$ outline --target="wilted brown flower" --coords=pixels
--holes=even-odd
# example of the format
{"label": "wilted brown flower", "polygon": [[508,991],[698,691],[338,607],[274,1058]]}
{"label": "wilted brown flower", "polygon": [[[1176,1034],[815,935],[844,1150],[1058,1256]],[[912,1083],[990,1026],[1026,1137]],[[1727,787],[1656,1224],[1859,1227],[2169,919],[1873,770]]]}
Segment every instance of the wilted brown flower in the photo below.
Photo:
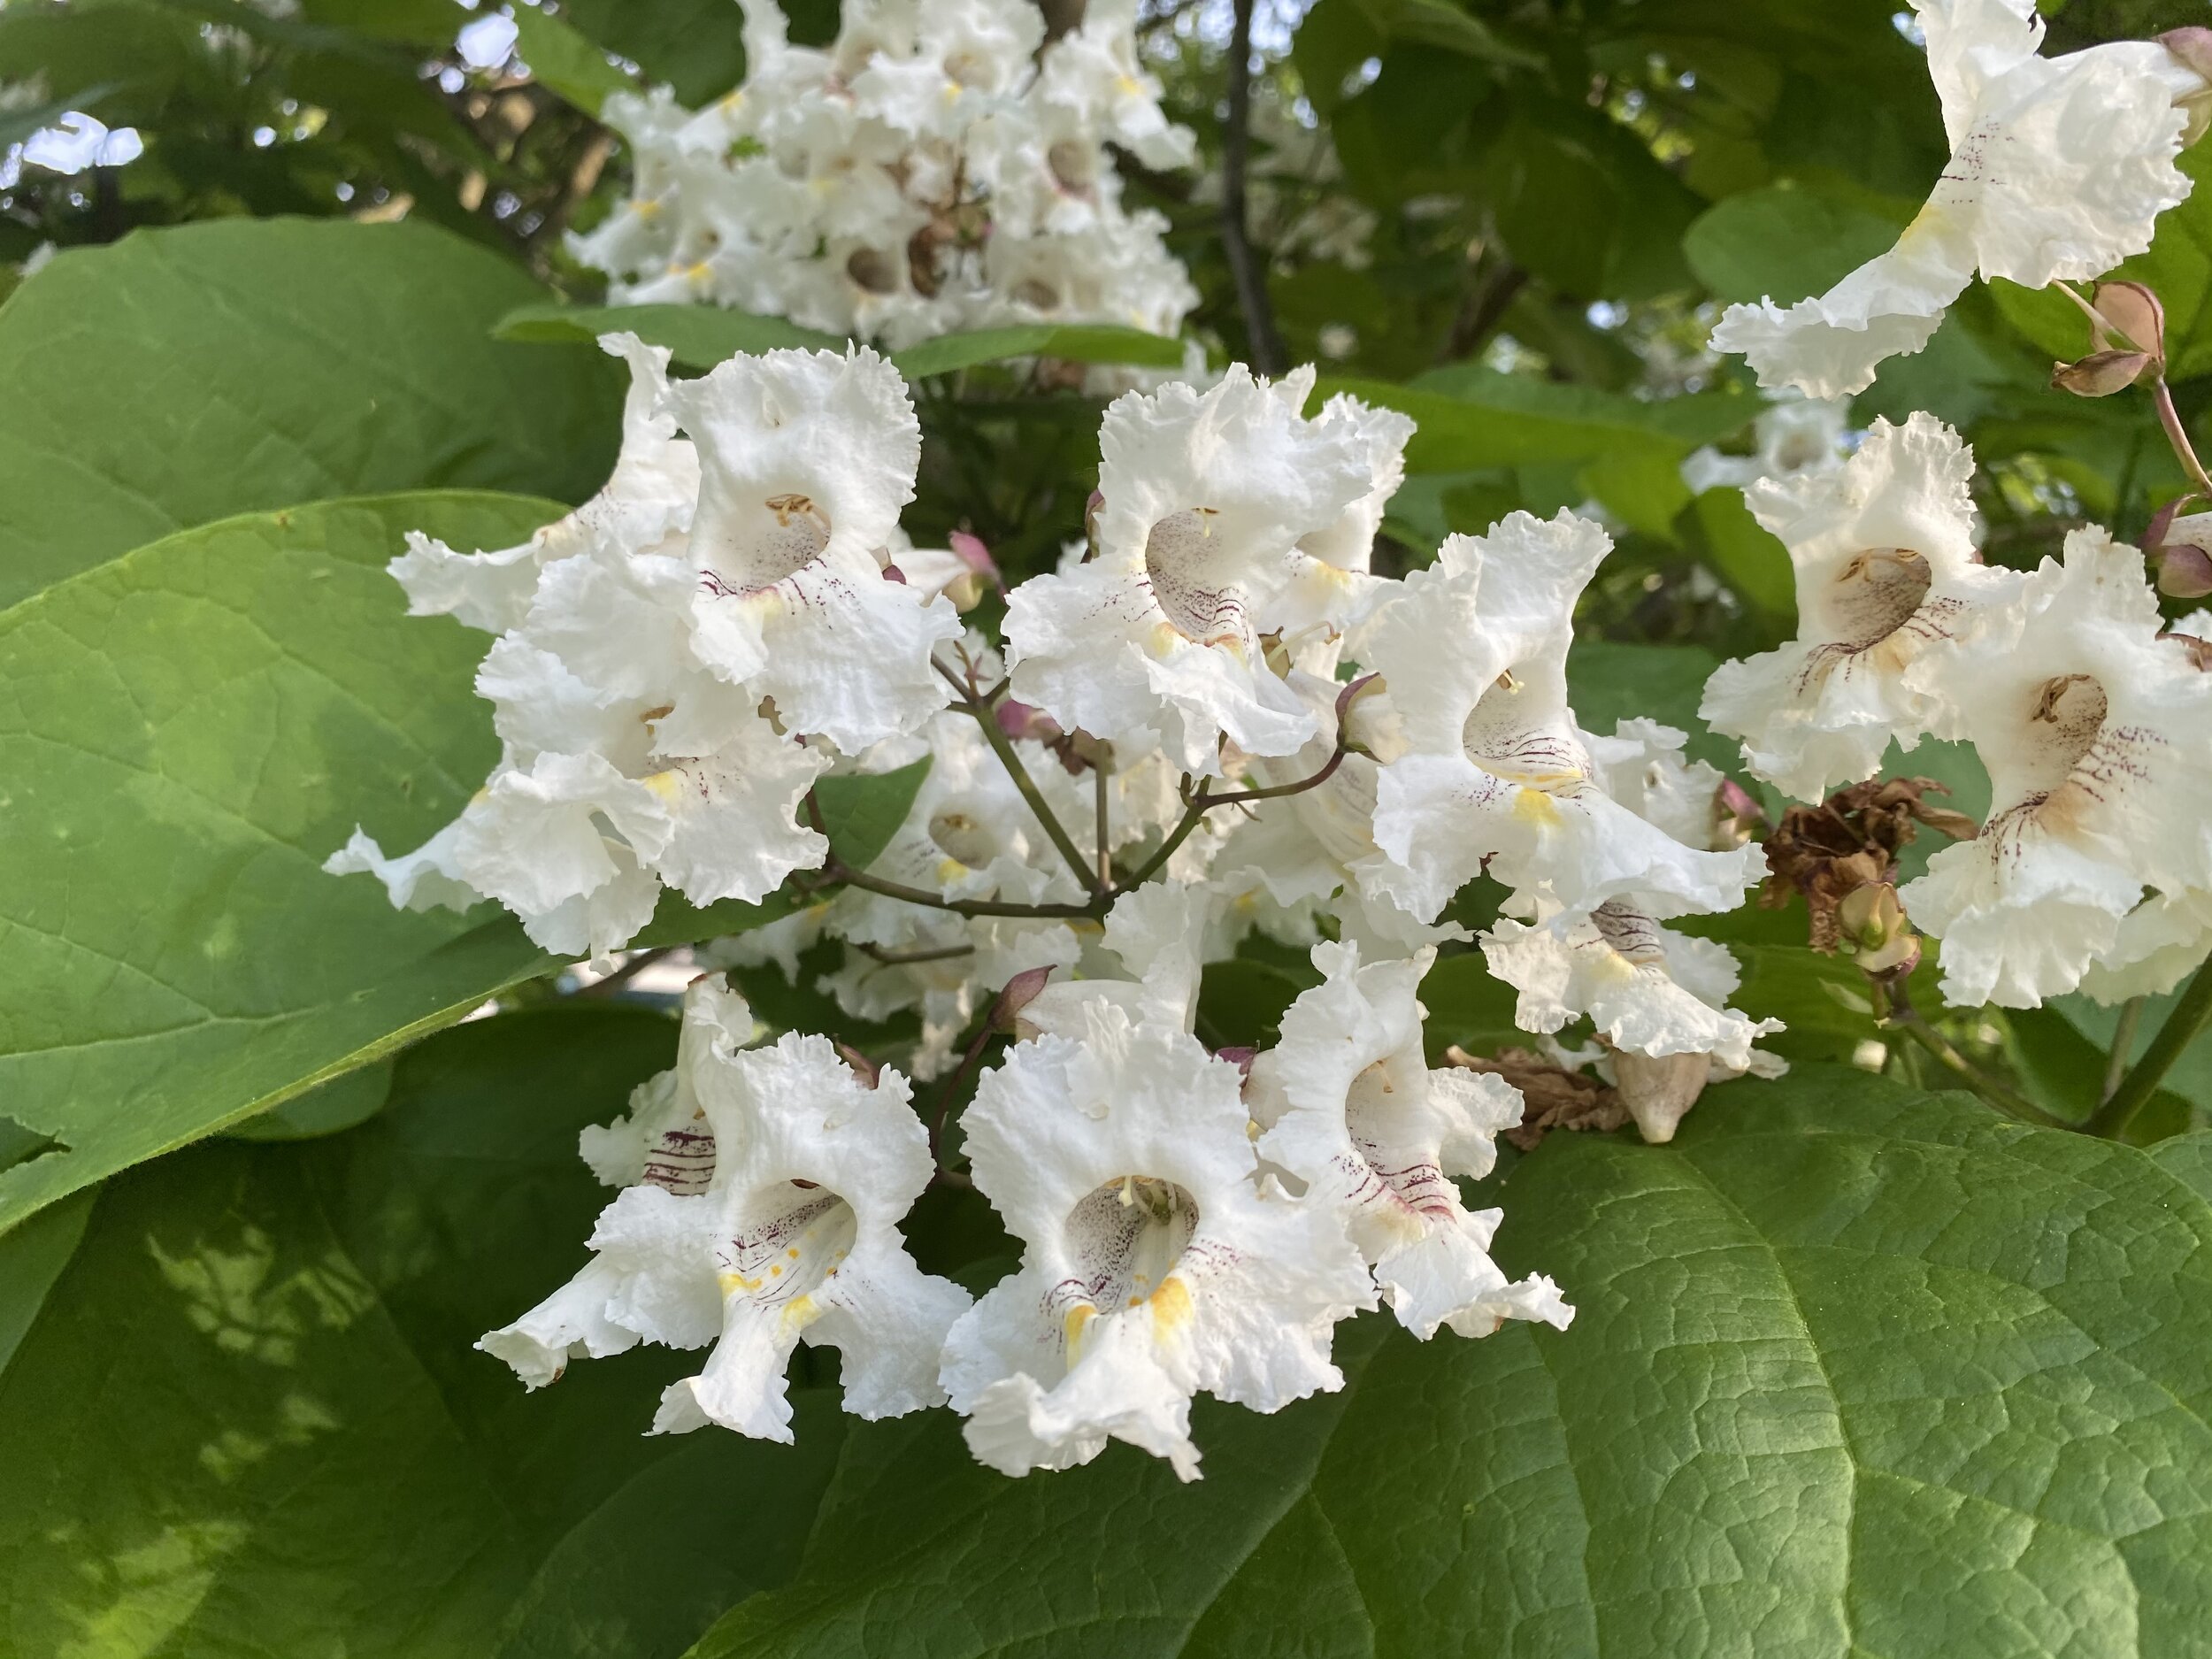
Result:
{"label": "wilted brown flower", "polygon": [[1505,1048],[1491,1057],[1475,1056],[1454,1044],[1444,1056],[1452,1066],[1502,1076],[1521,1092],[1525,1103],[1522,1123],[1503,1132],[1506,1139],[1524,1151],[1533,1149],[1552,1129],[1606,1132],[1619,1128],[1629,1120],[1630,1112],[1615,1090],[1596,1079],[1563,1067],[1533,1051],[1517,1047]]}
{"label": "wilted brown flower", "polygon": [[1913,841],[1923,825],[1956,840],[1972,838],[1979,828],[1967,815],[1928,802],[1925,795],[1949,792],[1934,780],[1916,777],[1871,780],[1839,790],[1820,805],[1790,807],[1774,833],[1763,842],[1770,870],[1760,902],[1768,908],[1783,907],[1793,894],[1803,893],[1810,912],[1810,945],[1824,952],[1835,952],[1843,934],[1837,910],[1847,895],[1870,885],[1894,882],[1896,854]]}

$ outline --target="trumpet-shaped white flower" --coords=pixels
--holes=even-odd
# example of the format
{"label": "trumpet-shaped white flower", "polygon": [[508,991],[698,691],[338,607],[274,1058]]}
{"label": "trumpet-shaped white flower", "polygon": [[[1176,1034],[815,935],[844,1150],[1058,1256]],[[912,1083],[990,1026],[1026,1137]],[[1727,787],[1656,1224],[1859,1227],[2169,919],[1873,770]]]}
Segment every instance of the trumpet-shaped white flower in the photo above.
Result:
{"label": "trumpet-shaped white flower", "polygon": [[920,724],[949,695],[929,664],[932,649],[961,631],[952,605],[886,579],[883,567],[919,464],[919,427],[899,373],[876,353],[860,347],[845,355],[782,350],[734,358],[669,391],[668,405],[698,447],[702,480],[688,547],[700,582],[691,607],[695,649],[713,673],[773,703],[784,725],[853,750]]}
{"label": "trumpet-shaped white flower", "polygon": [[1520,1093],[1498,1076],[1463,1070],[1427,1068],[1417,987],[1433,960],[1433,951],[1363,966],[1356,947],[1323,943],[1312,952],[1325,981],[1299,995],[1282,1018],[1280,1044],[1254,1061],[1249,1092],[1262,1156],[1305,1183],[1310,1201],[1340,1213],[1401,1324],[1425,1341],[1446,1324],[1461,1335],[1487,1336],[1509,1318],[1540,1320],[1564,1329],[1573,1316],[1554,1281],[1542,1275],[1509,1282],[1488,1255],[1502,1210],[1466,1210],[1452,1178],[1480,1179],[1495,1163],[1494,1134],[1521,1121]]}
{"label": "trumpet-shaped white flower", "polygon": [[1679,471],[1685,485],[1694,495],[1721,487],[1745,489],[1757,482],[1832,471],[1844,464],[1843,441],[1848,424],[1848,403],[1843,399],[1809,398],[1786,393],[1754,419],[1755,451],[1747,456],[1726,455],[1709,446],[1700,448],[1685,459]]}
{"label": "trumpet-shaped white flower", "polygon": [[683,724],[684,703],[657,710],[595,694],[553,656],[511,634],[496,642],[479,679],[508,750],[501,766],[453,823],[415,852],[387,860],[375,841],[360,831],[324,866],[334,873],[372,872],[384,881],[396,906],[464,908],[479,895],[495,898],[516,913],[534,941],[555,954],[603,956],[625,945],[650,918],[664,883],[703,906],[727,897],[757,902],[795,871],[820,864],[826,841],[795,821],[800,801],[829,763],[825,756],[783,737],[746,708]]}
{"label": "trumpet-shaped white flower", "polygon": [[787,1035],[770,1048],[741,1052],[754,1025],[743,999],[705,979],[687,998],[686,1042],[672,1081],[643,1095],[619,1140],[611,1131],[587,1150],[626,1174],[626,1145],[652,1135],[638,1182],[619,1193],[594,1233],[595,1262],[545,1305],[482,1341],[534,1386],[553,1379],[569,1356],[617,1351],[641,1340],[714,1348],[701,1373],[668,1388],[654,1431],[680,1432],[714,1422],[767,1440],[791,1440],[784,1371],[799,1340],[840,1349],[846,1409],[864,1417],[894,1416],[941,1402],[934,1364],[945,1332],[970,1303],[965,1292],[915,1267],[895,1228],[932,1173],[926,1135],[908,1106],[908,1084],[894,1071],[864,1086],[822,1037]]}
{"label": "trumpet-shaped white flower", "polygon": [[2013,602],[2021,577],[1982,565],[1973,541],[1972,454],[1952,430],[1925,413],[1914,413],[1902,427],[1878,419],[1861,449],[1841,470],[1758,482],[1746,495],[1755,518],[1786,545],[1796,568],[1799,637],[1777,650],[1722,665],[1708,683],[1701,711],[1715,730],[1743,740],[1749,770],[1800,799],[1820,800],[1833,787],[1873,775],[1891,740],[1910,749],[1923,734],[1956,735],[1955,708],[1914,681],[1908,671],[1985,615]]}
{"label": "trumpet-shaped white flower", "polygon": [[626,552],[650,549],[687,527],[699,485],[699,466],[690,442],[675,436],[675,419],[664,411],[669,350],[646,345],[631,333],[602,335],[600,349],[626,360],[632,379],[625,402],[621,449],[609,481],[583,506],[537,531],[528,541],[507,549],[460,553],[434,538],[411,533],[407,550],[387,567],[409,595],[411,615],[451,614],[471,627],[497,634],[523,625],[545,565],[601,547]]}
{"label": "trumpet-shaped white flower", "polygon": [[1548,523],[1516,512],[1483,537],[1452,536],[1431,569],[1413,572],[1352,639],[1354,656],[1385,677],[1401,727],[1403,750],[1379,771],[1373,839],[1392,866],[1378,881],[1416,918],[1433,918],[1461,885],[1486,869],[1522,897],[1586,914],[1610,898],[1635,892],[1660,915],[1731,909],[1764,867],[1756,848],[1720,853],[1685,846],[1607,795],[1568,702],[1565,667],[1574,602],[1611,544],[1599,526],[1565,512]]}
{"label": "trumpet-shaped white flower", "polygon": [[2098,276],[2150,245],[2156,216],[2189,195],[2189,180],[2175,165],[2186,120],[2176,100],[2201,91],[2205,84],[2160,44],[2112,42],[2054,59],[2038,55],[2045,27],[2032,0],[1915,0],[1952,154],[1928,202],[1894,246],[1821,296],[1783,308],[1769,301],[1730,307],[1711,337],[1714,349],[1745,354],[1765,387],[1794,386],[1811,396],[1830,397],[1864,390],[1885,358],[1923,349],[1952,303],[1978,273],[2032,288]]}
{"label": "trumpet-shaped white flower", "polygon": [[[1377,849],[1373,831],[1379,763],[1369,755],[1349,751],[1321,784],[1292,795],[1251,803],[1248,818],[1234,823],[1207,872],[1209,884],[1219,897],[1225,932],[1208,954],[1227,955],[1245,930],[1255,926],[1280,941],[1309,948],[1317,941],[1319,915],[1333,915],[1340,937],[1377,956],[1405,956],[1423,946],[1469,936],[1457,924],[1419,922],[1388,895],[1390,861]],[[1250,763],[1255,782],[1274,787],[1317,776],[1335,755],[1340,684],[1294,669],[1287,682],[1305,699],[1321,728],[1294,756]],[[1354,703],[1351,718],[1356,740],[1379,741],[1386,749],[1396,721],[1386,694],[1370,688]]]}
{"label": "trumpet-shaped white flower", "polygon": [[2074,988],[2094,960],[2113,949],[2147,886],[2173,895],[2212,887],[2212,683],[2184,641],[2160,637],[2159,611],[2138,553],[2092,526],[2069,535],[2062,564],[2048,560],[2026,580],[2016,608],[1919,667],[1928,689],[1952,703],[1990,775],[1993,804],[1978,836],[1944,849],[1900,895],[1917,924],[1942,937],[1943,993],[1955,1003],[2024,1007]]}
{"label": "trumpet-shaped white flower", "polygon": [[1665,928],[1628,900],[1612,900],[1583,918],[1555,918],[1532,924],[1503,918],[1481,941],[1491,972],[1519,991],[1514,1024],[1528,1033],[1555,1033],[1573,1018],[1586,1015],[1610,1049],[1654,1057],[1689,1054],[1714,1056],[1723,1067],[1740,1071],[1749,1067],[1752,1045],[1760,1036],[1785,1029],[1778,1019],[1754,1020],[1725,1006],[1740,982],[1738,965],[1724,946]]}
{"label": "trumpet-shaped white flower", "polygon": [[1302,538],[1333,531],[1377,486],[1377,466],[1387,464],[1386,428],[1346,399],[1313,421],[1300,413],[1313,383],[1310,367],[1269,385],[1238,365],[1203,394],[1180,383],[1117,399],[1103,419],[1096,558],[1058,573],[1032,578],[1010,595],[1006,626],[1015,695],[1060,723],[1141,752],[1153,739],[1184,772],[1219,775],[1218,743],[1225,736],[1248,755],[1286,755],[1315,733],[1313,714],[1267,663],[1260,635],[1281,625],[1275,611],[1310,556],[1298,551]]}
{"label": "trumpet-shaped white flower", "polygon": [[964,1121],[975,1182],[1025,1246],[1022,1266],[956,1323],[945,1343],[942,1380],[979,1459],[1009,1474],[1086,1463],[1118,1438],[1169,1460],[1183,1479],[1196,1478],[1199,1453],[1189,1439],[1189,1402],[1200,1390],[1266,1412],[1342,1381],[1328,1357],[1333,1324],[1374,1300],[1365,1267],[1333,1213],[1290,1200],[1259,1182],[1237,1065],[1211,1056],[1187,1033],[1094,998],[1079,1039],[1049,1033],[1019,1044],[982,1081]]}

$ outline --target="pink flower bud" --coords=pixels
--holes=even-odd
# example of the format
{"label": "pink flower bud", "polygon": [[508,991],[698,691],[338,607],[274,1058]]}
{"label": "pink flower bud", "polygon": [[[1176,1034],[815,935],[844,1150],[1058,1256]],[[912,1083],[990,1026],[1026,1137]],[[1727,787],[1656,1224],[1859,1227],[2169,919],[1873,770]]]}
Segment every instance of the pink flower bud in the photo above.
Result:
{"label": "pink flower bud", "polygon": [[878,1086],[882,1066],[852,1046],[839,1041],[835,1045],[837,1050],[864,1087],[873,1089]]}
{"label": "pink flower bud", "polygon": [[1047,965],[1024,971],[1010,979],[993,1002],[987,1019],[988,1029],[1001,1034],[1020,1036],[1018,1015],[1044,988],[1053,970]]}
{"label": "pink flower bud", "polygon": [[1233,1064],[1239,1068],[1245,1082],[1248,1083],[1258,1050],[1248,1047],[1224,1047],[1214,1051],[1216,1058]]}
{"label": "pink flower bud", "polygon": [[1055,721],[1035,708],[1009,697],[1002,700],[995,710],[995,717],[1002,733],[1010,740],[1031,740],[1048,744],[1057,741],[1065,734]]}

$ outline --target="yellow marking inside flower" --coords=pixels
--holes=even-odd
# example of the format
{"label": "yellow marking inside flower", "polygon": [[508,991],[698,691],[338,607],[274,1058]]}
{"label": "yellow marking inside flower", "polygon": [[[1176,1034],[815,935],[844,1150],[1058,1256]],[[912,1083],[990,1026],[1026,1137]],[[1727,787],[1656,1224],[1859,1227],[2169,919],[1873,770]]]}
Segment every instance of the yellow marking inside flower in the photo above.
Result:
{"label": "yellow marking inside flower", "polygon": [[682,787],[682,774],[680,769],[672,768],[649,776],[641,780],[650,790],[662,800],[672,804],[676,801]]}
{"label": "yellow marking inside flower", "polygon": [[688,280],[695,283],[703,283],[710,280],[710,266],[706,261],[703,260],[694,263],[685,269],[684,273]]}
{"label": "yellow marking inside flower", "polygon": [[1156,1332],[1171,1331],[1189,1320],[1194,1313],[1193,1302],[1187,1286],[1179,1277],[1171,1275],[1164,1280],[1149,1299],[1154,1316]]}
{"label": "yellow marking inside flower", "polygon": [[745,99],[743,91],[741,87],[726,94],[719,100],[718,107],[725,111],[733,111],[740,107]]}
{"label": "yellow marking inside flower", "polygon": [[1083,1334],[1089,1322],[1095,1317],[1096,1309],[1086,1302],[1071,1307],[1064,1316],[1064,1343],[1066,1349],[1068,1362],[1071,1366],[1079,1360]]}
{"label": "yellow marking inside flower", "polygon": [[936,868],[937,879],[941,882],[956,879],[966,873],[969,867],[957,859],[948,856],[941,859]]}
{"label": "yellow marking inside flower", "polygon": [[726,1271],[718,1275],[718,1286],[725,1297],[740,1292],[749,1293],[757,1291],[763,1283],[760,1279],[747,1277],[733,1271]]}
{"label": "yellow marking inside flower", "polygon": [[1539,787],[1525,787],[1517,791],[1513,809],[1515,817],[1537,824],[1548,826],[1559,825],[1562,815],[1551,798]]}
{"label": "yellow marking inside flower", "polygon": [[795,1247],[787,1248],[787,1256],[793,1260],[798,1260],[802,1252]]}
{"label": "yellow marking inside flower", "polygon": [[772,1277],[780,1278],[785,1270],[781,1264],[772,1264],[769,1269],[769,1272]]}
{"label": "yellow marking inside flower", "polygon": [[1125,73],[1117,76],[1116,86],[1117,91],[1125,96],[1136,96],[1141,94],[1143,89],[1140,82],[1131,76]]}
{"label": "yellow marking inside flower", "polygon": [[785,1306],[781,1313],[785,1329],[793,1331],[803,1329],[819,1317],[823,1310],[811,1296],[803,1294],[795,1298]]}
{"label": "yellow marking inside flower", "polygon": [[649,221],[657,218],[664,210],[662,203],[657,199],[637,199],[632,204],[633,211],[639,219]]}

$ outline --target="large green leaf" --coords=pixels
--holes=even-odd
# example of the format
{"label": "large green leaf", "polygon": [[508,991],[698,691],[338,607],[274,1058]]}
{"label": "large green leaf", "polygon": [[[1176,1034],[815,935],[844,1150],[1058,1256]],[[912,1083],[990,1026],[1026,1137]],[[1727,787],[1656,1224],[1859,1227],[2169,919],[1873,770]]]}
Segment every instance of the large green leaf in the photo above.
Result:
{"label": "large green leaf", "polygon": [[403,1057],[390,1108],[367,1128],[303,1147],[207,1146],[116,1179],[99,1194],[85,1237],[0,1379],[0,1594],[10,1653],[111,1656],[214,1653],[440,1656],[675,1654],[730,1603],[789,1574],[842,1425],[816,1394],[797,1398],[800,1445],[789,1449],[718,1432],[644,1439],[659,1389],[686,1368],[683,1356],[650,1349],[579,1368],[550,1393],[532,1396],[471,1343],[547,1294],[581,1262],[591,1218],[605,1197],[574,1154],[577,1128],[618,1113],[629,1089],[673,1057],[675,1025],[645,1010],[570,1005],[464,1025]]}
{"label": "large green leaf", "polygon": [[931,768],[933,757],[926,756],[887,772],[824,778],[815,787],[814,796],[821,815],[820,827],[830,841],[833,855],[849,868],[864,871],[882,853],[906,818]]}
{"label": "large green leaf", "polygon": [[918,379],[986,364],[1027,357],[1048,357],[1078,363],[1135,365],[1160,368],[1179,368],[1183,363],[1183,346],[1177,339],[1125,326],[1110,324],[1029,324],[942,334],[893,354],[893,362],[909,379]]}
{"label": "large green leaf", "polygon": [[1861,201],[1786,181],[1727,197],[1700,216],[1683,238],[1683,250],[1693,272],[1720,300],[1752,303],[1768,296],[1784,304],[1824,290],[1854,268],[1884,251],[1896,241],[1901,224]]}
{"label": "large green leaf", "polygon": [[520,307],[500,319],[495,331],[501,340],[534,343],[587,342],[610,332],[631,332],[650,343],[668,348],[678,365],[703,371],[738,353],[757,353],[780,348],[839,349],[844,338],[805,328],[783,319],[704,305],[654,303],[620,306],[574,306],[534,304]]}
{"label": "large green leaf", "polygon": [[1940,1656],[2205,1653],[2212,1573],[2211,1212],[2200,1187],[2206,1136],[2171,1141],[2158,1154],[2005,1123],[1962,1096],[1925,1096],[1841,1069],[1810,1068],[1786,1081],[1713,1090],[1668,1149],[1619,1137],[1553,1135],[1505,1185],[1507,1264],[1555,1272],[1580,1311],[1574,1326],[1420,1345],[1368,1319],[1339,1340],[1348,1386],[1270,1418],[1202,1407],[1205,1483],[1179,1490],[1167,1469],[1118,1445],[1083,1471],[1011,1482],[977,1468],[942,1416],[852,1429],[795,1581],[734,1609],[696,1650],[717,1657],[1296,1655],[1310,1659],[1422,1653]]}
{"label": "large green leaf", "polygon": [[468,688],[480,644],[450,622],[410,619],[383,566],[408,528],[423,528],[465,546],[506,546],[558,510],[549,503],[484,495],[434,494],[315,506],[190,530],[90,571],[0,615],[0,862],[15,873],[0,902],[0,1094],[10,1113],[63,1147],[0,1174],[0,1222],[350,1068],[549,965],[496,911],[396,913],[374,882],[324,876],[319,863],[364,819],[392,848],[412,845],[460,808],[495,757],[495,742]]}
{"label": "large green leaf", "polygon": [[[588,341],[608,332],[626,331],[670,349],[676,364],[704,371],[738,353],[756,353],[779,348],[842,349],[845,339],[774,318],[703,305],[656,303],[622,306],[530,305],[503,317],[495,330],[502,340],[544,343]],[[1033,324],[942,334],[891,355],[891,361],[910,380],[1010,359],[1047,356],[1073,362],[1178,367],[1183,361],[1183,345],[1174,338],[1111,324]]]}
{"label": "large green leaf", "polygon": [[434,228],[412,224],[233,219],[134,234],[115,245],[64,251],[0,305],[0,605],[174,531],[241,512],[380,490],[468,486],[579,500],[598,486],[611,464],[619,400],[615,367],[595,354],[534,353],[488,339],[491,323],[541,291],[510,264]]}
{"label": "large green leaf", "polygon": [[[503,987],[557,967],[499,910],[396,912],[375,881],[324,875],[319,865],[359,822],[393,851],[416,845],[460,809],[497,757],[497,741],[471,686],[483,641],[449,620],[411,618],[383,566],[411,528],[467,547],[511,545],[559,510],[551,502],[442,491],[323,504],[224,521],[142,548],[0,613],[0,866],[19,876],[0,888],[0,1110],[58,1147],[0,1171],[0,1225],[120,1168],[277,1105],[461,1017]],[[639,944],[667,944],[739,931],[785,913],[784,899],[698,910],[669,895]]]}
{"label": "large green leaf", "polygon": [[1347,391],[1371,403],[1401,410],[1419,423],[1406,452],[1408,469],[1416,473],[1563,461],[1585,462],[1629,452],[1677,459],[1699,444],[1718,441],[1741,430],[1761,408],[1755,398],[1721,391],[1652,403],[1583,386],[1562,385],[1464,365],[1429,373],[1409,386],[1354,379],[1327,379],[1317,388],[1319,397]]}

